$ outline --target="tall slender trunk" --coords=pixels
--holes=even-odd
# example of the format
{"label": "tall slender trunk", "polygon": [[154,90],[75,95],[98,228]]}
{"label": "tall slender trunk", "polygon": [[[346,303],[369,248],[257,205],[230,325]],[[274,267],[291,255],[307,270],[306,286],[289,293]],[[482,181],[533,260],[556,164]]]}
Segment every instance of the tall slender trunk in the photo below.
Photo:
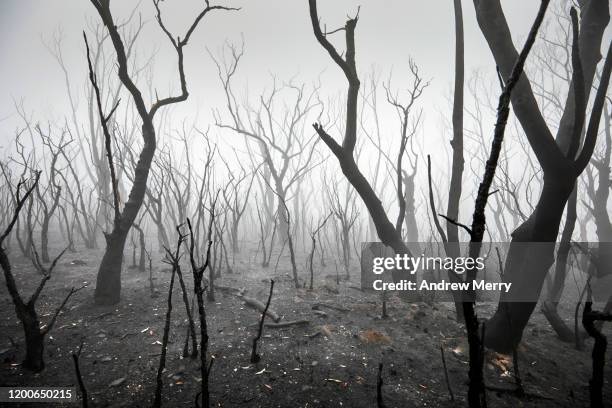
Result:
{"label": "tall slender trunk", "polygon": [[415,190],[414,179],[416,172],[411,175],[405,174],[403,179],[405,192],[404,192],[406,204],[405,217],[404,222],[406,230],[406,240],[413,246],[409,249],[415,253],[420,254],[422,249],[416,247],[419,240],[418,226],[416,218],[416,212],[414,196],[415,196]]}
{"label": "tall slender trunk", "polygon": [[[452,120],[453,138],[450,143],[452,148],[452,160],[451,177],[447,207],[447,217],[454,220],[459,220],[459,208],[462,191],[462,177],[464,168],[463,145],[463,120],[464,98],[464,36],[462,7],[460,0],[454,0],[455,26],[455,81]],[[447,221],[446,228],[448,241],[445,247],[446,256],[455,258],[460,257],[459,237],[458,226]],[[454,300],[456,313],[459,320],[463,320],[463,308],[461,304],[461,294],[456,291],[452,292]],[[449,271],[449,278],[453,283],[461,280],[454,271]]]}

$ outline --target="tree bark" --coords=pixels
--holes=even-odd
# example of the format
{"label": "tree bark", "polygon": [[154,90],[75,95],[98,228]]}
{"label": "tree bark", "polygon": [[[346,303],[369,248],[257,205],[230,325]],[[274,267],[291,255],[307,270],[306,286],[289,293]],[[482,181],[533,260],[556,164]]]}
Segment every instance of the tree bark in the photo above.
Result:
{"label": "tree bark", "polygon": [[18,313],[24,329],[26,348],[26,355],[23,364],[24,368],[31,370],[35,372],[39,372],[43,370],[45,366],[43,353],[44,351],[44,334],[41,332],[39,319],[33,305],[24,305],[22,310]]}
{"label": "tree bark", "polygon": [[[117,180],[112,180],[115,208],[115,220],[112,232],[108,234],[106,250],[99,268],[95,293],[96,304],[117,304],[120,298],[123,252],[127,235],[135,220],[142,205],[147,189],[147,182],[156,147],[156,134],[154,124],[154,116],[162,107],[186,101],[189,95],[184,70],[184,48],[203,17],[212,10],[237,10],[232,8],[221,6],[211,6],[208,1],[203,11],[197,15],[184,36],[175,37],[167,30],[162,19],[158,0],[153,1],[156,11],[156,21],[176,51],[181,91],[179,95],[158,99],[147,109],[141,92],[128,71],[128,59],[125,46],[111,13],[109,0],[90,0],[97,11],[109,35],[116,53],[118,75],[121,82],[131,95],[137,112],[142,122],[142,130],[143,146],[135,169],[132,187],[127,201],[122,211],[118,207]],[[107,141],[110,137],[106,125],[112,113],[107,116],[103,113],[94,73],[90,63],[90,79],[94,88],[98,93],[98,109]],[[109,157],[109,166],[112,171],[112,157]]]}
{"label": "tree bark", "polygon": [[[526,75],[521,76],[512,95],[512,105],[519,121],[544,173],[544,182],[539,200],[532,215],[512,233],[512,240],[505,268],[504,281],[513,283],[510,293],[501,296],[497,311],[487,324],[485,344],[499,352],[510,352],[519,343],[524,329],[536,305],[534,301],[508,303],[507,298],[518,294],[525,299],[538,299],[546,275],[554,260],[554,247],[565,206],[575,183],[590,158],[597,135],[602,106],[609,80],[609,67],[604,69],[593,107],[582,150],[575,161],[577,142],[580,137],[586,112],[586,103],[578,97],[575,91],[583,85],[585,90],[591,90],[595,69],[601,57],[599,50],[603,34],[609,20],[609,2],[590,0],[581,5],[581,31],[574,39],[572,65],[574,71],[563,117],[555,140],[538,106],[529,81]],[[507,78],[512,69],[517,53],[499,0],[473,0],[479,25],[488,43],[502,77]]]}
{"label": "tree bark", "polygon": [[[318,135],[336,157],[343,173],[362,199],[375,226],[377,234],[381,242],[394,250],[396,254],[411,254],[410,250],[403,241],[401,234],[390,220],[380,199],[366,178],[360,170],[355,160],[354,154],[357,138],[357,113],[360,82],[357,71],[355,56],[355,31],[358,20],[358,15],[347,20],[343,29],[345,36],[346,51],[341,55],[329,41],[321,29],[316,0],[309,0],[309,7],[311,22],[315,38],[345,75],[348,85],[346,100],[345,132],[341,145],[331,136],[327,132],[320,123],[312,124]],[[397,281],[405,278],[404,274],[393,270],[393,279]]]}
{"label": "tree bark", "polygon": [[[455,79],[452,120],[453,138],[450,142],[453,154],[452,158],[451,177],[447,207],[447,217],[454,220],[459,220],[459,208],[462,191],[462,177],[464,168],[463,145],[463,120],[464,98],[464,39],[463,16],[461,0],[454,0],[455,24]],[[448,256],[455,258],[460,257],[459,237],[458,226],[450,222],[446,222],[447,241],[445,250]],[[460,298],[460,292],[452,291],[458,320],[463,318],[463,309]],[[460,280],[454,271],[449,271],[449,278],[453,283]]]}
{"label": "tree bark", "polygon": [[149,171],[155,151],[155,133],[152,126],[148,129],[143,125],[143,138],[148,141],[142,151],[136,168],[133,186],[128,200],[121,214],[120,221],[106,238],[106,249],[99,267],[95,291],[95,300],[97,304],[115,304],[119,302],[121,290],[121,274],[122,270],[125,244],[129,231],[137,216],[146,191]]}

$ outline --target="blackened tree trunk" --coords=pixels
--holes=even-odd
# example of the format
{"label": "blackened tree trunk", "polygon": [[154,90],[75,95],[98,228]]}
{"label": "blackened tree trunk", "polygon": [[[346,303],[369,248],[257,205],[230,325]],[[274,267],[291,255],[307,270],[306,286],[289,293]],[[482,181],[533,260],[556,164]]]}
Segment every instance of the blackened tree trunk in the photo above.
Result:
{"label": "blackened tree trunk", "polygon": [[26,355],[23,364],[24,368],[37,372],[42,371],[45,367],[43,354],[44,350],[44,334],[41,332],[39,319],[33,304],[27,304],[17,313],[21,321],[25,336],[26,350]]}
{"label": "blackened tree trunk", "polygon": [[315,122],[313,126],[319,136],[336,157],[343,173],[358,193],[366,206],[374,224],[379,238],[384,244],[390,247],[398,254],[410,254],[409,250],[403,241],[395,226],[390,220],[380,199],[358,167],[354,157],[354,150],[356,145],[357,131],[357,121],[358,99],[360,84],[355,61],[355,31],[358,20],[358,16],[348,19],[343,29],[345,33],[346,52],[341,55],[329,41],[321,29],[317,8],[316,0],[309,0],[309,7],[312,26],[315,37],[319,43],[328,53],[332,59],[344,73],[348,83],[345,134],[341,145],[337,143],[333,137],[328,134],[321,124]]}
{"label": "blackened tree trunk", "polygon": [[[71,141],[64,142],[65,134],[64,132],[57,144],[53,142],[50,128],[47,134],[44,134],[40,125],[36,125],[36,130],[40,136],[42,143],[49,151],[50,156],[49,173],[49,178],[47,187],[42,192],[40,184],[37,184],[36,193],[42,208],[42,217],[40,237],[41,239],[41,258],[44,263],[50,262],[48,246],[49,242],[49,229],[51,220],[59,205],[61,194],[61,187],[56,183],[57,165],[59,156]],[[49,197],[49,203],[47,203],[47,194]]]}
{"label": "blackened tree trunk", "polygon": [[[464,41],[463,14],[460,0],[454,0],[455,28],[455,80],[452,119],[453,137],[450,143],[452,148],[452,156],[451,179],[449,189],[447,208],[447,217],[453,220],[459,220],[459,209],[462,191],[462,177],[464,168],[463,145],[463,123],[464,95]],[[458,226],[448,221],[446,225],[447,241],[444,249],[448,256],[455,258],[460,257],[459,236]],[[452,292],[455,302],[455,307],[458,319],[463,319],[463,308],[460,301],[460,294],[454,291]],[[456,273],[449,271],[449,279],[454,282],[460,281]]]}
{"label": "blackened tree trunk", "polygon": [[45,333],[41,330],[38,316],[34,306],[34,302],[24,302],[19,294],[13,278],[10,263],[3,248],[0,246],[0,265],[4,272],[8,289],[14,304],[17,316],[21,323],[24,330],[26,353],[23,363],[23,367],[29,370],[36,372],[42,371],[45,367],[43,355],[44,349],[44,339]]}
{"label": "blackened tree trunk", "polygon": [[[404,198],[406,202],[405,219],[404,223],[406,230],[406,238],[409,243],[414,243],[415,246],[419,241],[419,235],[418,226],[416,218],[415,195],[415,186],[416,166],[410,174],[404,171],[403,181],[404,185]],[[421,251],[415,248],[415,253],[420,253]]]}
{"label": "blackened tree trunk", "polygon": [[49,209],[45,202],[43,206],[43,219],[41,225],[41,257],[42,261],[46,263],[50,262],[49,247],[49,230],[51,218],[55,212],[58,207],[61,194],[61,188],[58,186],[56,186],[56,190],[53,194],[52,203]]}
{"label": "blackened tree trunk", "polygon": [[548,288],[547,298],[542,305],[542,311],[545,316],[561,340],[567,342],[573,342],[576,337],[573,330],[569,329],[559,315],[557,308],[562,295],[567,274],[567,263],[571,247],[571,240],[575,227],[577,216],[576,208],[577,206],[577,186],[575,186],[567,205],[566,217],[564,227],[561,235],[561,239],[557,253],[555,267],[553,277]]}
{"label": "blackened tree trunk", "polygon": [[98,271],[95,294],[95,301],[99,304],[114,304],[119,301],[121,289],[121,274],[123,262],[125,244],[127,237],[127,231],[114,230],[111,234],[107,236],[106,248]]}
{"label": "blackened tree trunk", "polygon": [[45,285],[50,278],[52,272],[65,250],[56,257],[49,268],[44,268],[41,264],[41,270],[43,277],[29,300],[25,301],[20,294],[17,287],[10,262],[4,248],[4,242],[11,233],[26,202],[38,184],[41,174],[37,172],[32,186],[27,189],[22,198],[19,193],[25,182],[20,182],[17,188],[14,213],[5,231],[0,234],[0,268],[3,272],[8,292],[14,305],[17,317],[22,324],[24,331],[26,347],[26,354],[23,364],[24,368],[37,372],[42,371],[45,367],[43,355],[44,349],[44,338],[54,325],[57,317],[75,290],[73,287],[69,293],[45,327],[41,327],[35,305]]}
{"label": "blackened tree trunk", "polygon": [[[469,257],[475,259],[479,257],[486,226],[486,209],[491,187],[494,179],[502,149],[506,126],[510,111],[510,102],[512,93],[523,73],[523,68],[530,51],[535,41],[539,28],[543,21],[550,0],[542,0],[538,13],[522,50],[512,68],[499,99],[495,129],[489,155],[485,165],[484,174],[476,196],[471,228],[468,230],[470,237]],[[482,326],[482,336],[479,332],[479,323],[475,309],[475,298],[462,302],[463,313],[467,331],[470,358],[469,375],[468,404],[472,408],[487,407],[483,371],[484,357],[483,340],[486,326]],[[468,272],[468,281],[476,278],[474,270]],[[474,291],[470,290],[467,295],[475,296]]]}
{"label": "blackened tree trunk", "polygon": [[[111,233],[106,235],[106,249],[98,271],[95,294],[95,301],[99,304],[115,304],[119,302],[121,289],[121,271],[123,260],[123,253],[127,236],[139,212],[147,190],[147,182],[156,147],[156,134],[154,124],[154,117],[158,110],[165,106],[185,101],[189,97],[184,70],[184,48],[199,23],[208,12],[215,10],[232,10],[231,8],[220,6],[212,6],[207,2],[206,7],[195,19],[184,36],[175,37],[167,30],[162,20],[158,0],[153,1],[156,11],[156,21],[176,51],[178,60],[178,70],[182,94],[159,99],[147,108],[140,90],[128,72],[128,60],[123,40],[114,21],[110,8],[110,0],[91,0],[108,32],[116,53],[119,79],[131,95],[142,124],[143,146],[134,173],[134,179],[128,199],[122,211],[118,208],[119,202],[116,179],[111,180],[114,198],[115,221]],[[107,142],[107,153],[112,174],[112,159],[108,142],[110,138],[106,124],[111,116],[103,113],[98,89],[98,109]],[[95,75],[90,65],[90,77],[95,89]]]}
{"label": "blackened tree trunk", "polygon": [[[497,311],[487,324],[485,344],[499,352],[511,352],[520,340],[524,329],[536,305],[534,299],[538,298],[546,275],[554,260],[554,246],[565,207],[577,179],[590,160],[596,140],[606,91],[608,86],[611,60],[609,49],[581,151],[578,153],[583,127],[586,120],[586,101],[593,82],[596,65],[601,60],[600,49],[603,33],[609,21],[609,3],[604,1],[591,0],[581,3],[581,24],[583,28],[578,34],[577,17],[573,16],[575,31],[572,64],[573,68],[572,81],[556,141],[547,125],[536,102],[529,80],[524,74],[519,81],[512,95],[512,106],[544,173],[544,182],[540,197],[533,213],[512,234],[512,239],[504,271],[504,281],[512,283],[511,291],[501,296]],[[512,69],[517,53],[499,0],[473,0],[479,25],[488,43],[503,78],[507,78]],[[507,302],[508,297],[523,297],[525,302]],[[534,246],[525,243],[539,243]]]}

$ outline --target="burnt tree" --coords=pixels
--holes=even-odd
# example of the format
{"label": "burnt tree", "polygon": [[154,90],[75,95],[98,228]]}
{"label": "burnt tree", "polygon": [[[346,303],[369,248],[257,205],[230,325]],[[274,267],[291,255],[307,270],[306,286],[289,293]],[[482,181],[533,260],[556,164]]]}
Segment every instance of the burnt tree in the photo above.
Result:
{"label": "burnt tree", "polygon": [[45,337],[53,327],[59,314],[66,304],[68,300],[78,289],[72,288],[47,324],[42,326],[36,309],[36,302],[50,277],[52,272],[65,250],[60,253],[52,262],[49,268],[42,268],[43,275],[40,282],[31,296],[27,301],[22,298],[14,278],[12,267],[4,248],[4,242],[11,233],[27,200],[31,197],[40,179],[40,172],[36,172],[32,183],[21,196],[22,190],[25,186],[25,182],[21,181],[16,188],[15,199],[15,206],[13,215],[7,227],[0,237],[0,266],[3,271],[8,291],[14,305],[17,316],[23,327],[25,336],[26,354],[23,363],[24,368],[37,372],[42,371],[45,366],[43,355]]}
{"label": "burnt tree", "polygon": [[[581,10],[579,36],[574,43],[579,53],[574,52],[572,81],[556,137],[552,133],[543,116],[535,98],[530,81],[525,74],[521,75],[511,96],[512,106],[528,141],[543,171],[543,185],[534,212],[512,234],[512,240],[505,266],[504,281],[513,283],[511,291],[502,295],[497,311],[487,324],[485,344],[497,351],[509,352],[519,343],[524,329],[536,305],[535,301],[508,303],[506,298],[520,293],[521,297],[537,299],[546,275],[554,260],[554,245],[566,204],[573,190],[577,179],[589,162],[597,139],[600,119],[610,76],[612,47],[608,49],[606,60],[584,137],[583,128],[587,122],[586,114],[588,95],[593,83],[596,67],[601,58],[600,49],[603,33],[609,23],[609,3],[604,1],[585,0],[580,2]],[[518,56],[499,0],[473,0],[478,22],[503,78],[508,78]],[[536,245],[525,245],[531,242],[545,243]]]}
{"label": "burnt tree", "polygon": [[336,65],[343,71],[348,83],[345,124],[343,141],[340,145],[323,127],[319,122],[312,125],[322,140],[336,157],[343,173],[361,197],[369,212],[380,240],[399,254],[410,254],[409,250],[403,241],[401,235],[389,218],[381,201],[372,187],[357,165],[354,155],[357,138],[358,99],[360,84],[360,80],[357,72],[355,56],[355,32],[358,20],[358,15],[347,20],[344,27],[333,32],[344,32],[345,36],[346,50],[344,54],[340,54],[327,37],[332,33],[323,32],[318,14],[316,0],[309,0],[309,7],[311,23],[316,40],[327,52]]}
{"label": "burnt tree", "polygon": [[[95,294],[95,301],[99,304],[115,304],[119,302],[121,289],[121,273],[123,261],[123,252],[128,234],[138,214],[146,194],[149,172],[156,149],[156,132],[154,121],[156,113],[163,107],[185,101],[189,96],[184,69],[184,48],[198,25],[209,12],[217,10],[237,10],[226,6],[212,6],[206,0],[206,7],[199,13],[182,38],[172,35],[163,22],[158,0],[153,0],[158,25],[167,37],[177,54],[179,76],[181,91],[180,95],[158,99],[148,107],[141,90],[133,80],[128,67],[128,59],[125,46],[110,9],[110,0],[91,0],[109,34],[116,53],[118,77],[131,96],[141,122],[143,145],[134,173],[134,180],[127,200],[121,211],[118,207],[118,198],[115,193],[115,220],[111,232],[106,234],[106,249],[98,271]],[[109,119],[100,109],[99,112],[103,123]]]}

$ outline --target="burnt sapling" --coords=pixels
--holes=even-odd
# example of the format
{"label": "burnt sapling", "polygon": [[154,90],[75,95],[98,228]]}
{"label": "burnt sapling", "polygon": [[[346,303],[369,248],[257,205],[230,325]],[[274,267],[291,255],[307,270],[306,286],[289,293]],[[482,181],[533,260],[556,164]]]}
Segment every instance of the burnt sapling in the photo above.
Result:
{"label": "burnt sapling", "polygon": [[[204,273],[209,268],[210,262],[210,256],[212,241],[208,240],[205,262],[199,267],[196,262],[194,233],[190,219],[188,217],[187,222],[190,240],[189,251],[189,256],[194,282],[194,291],[197,302],[200,327],[200,369],[202,378],[201,383],[201,390],[195,398],[196,406],[200,406],[198,403],[198,396],[201,395],[202,401],[202,407],[207,408],[210,406],[209,382],[209,373],[212,366],[208,367],[207,360],[208,342],[209,340],[204,299],[203,294],[206,288],[202,286]],[[209,231],[213,227],[214,217],[214,212],[211,212],[209,223]]]}
{"label": "burnt sapling", "polygon": [[26,189],[25,194],[21,196],[22,189],[26,187],[26,181],[19,182],[15,195],[15,206],[12,218],[7,227],[0,237],[0,266],[3,271],[8,291],[14,304],[17,316],[23,326],[26,346],[26,354],[23,364],[24,368],[37,372],[42,371],[45,366],[43,357],[45,336],[50,332],[54,325],[60,312],[62,311],[70,297],[85,286],[78,289],[72,288],[58,308],[47,325],[41,325],[36,308],[36,302],[45,286],[58,262],[66,250],[62,251],[52,262],[48,269],[40,265],[43,277],[29,300],[24,301],[17,287],[10,262],[3,245],[6,239],[11,233],[26,202],[30,199],[40,180],[40,172],[36,172],[30,186]]}
{"label": "burnt sapling", "polygon": [[162,379],[165,368],[168,341],[169,339],[170,323],[172,311],[172,294],[174,286],[175,277],[180,266],[180,248],[186,236],[181,234],[180,227],[177,227],[178,235],[176,249],[174,253],[167,248],[165,248],[166,252],[166,258],[164,262],[172,266],[172,270],[170,283],[168,291],[167,306],[162,342],[161,354],[156,379],[156,388],[153,406],[155,408],[159,408],[161,405],[161,400],[163,383]]}
{"label": "burnt sapling", "polygon": [[261,317],[257,336],[253,338],[252,347],[252,351],[250,361],[254,364],[258,363],[262,357],[257,353],[257,345],[262,335],[265,317],[266,315],[272,299],[274,284],[274,280],[271,280],[269,296],[264,310],[262,313]]}
{"label": "burnt sapling", "polygon": [[81,354],[84,342],[82,340],[77,351],[72,353],[72,357],[75,370],[75,374],[77,378],[77,380],[82,397],[82,408],[88,408],[88,400],[89,402],[87,390],[83,380],[81,372],[79,359]]}
{"label": "burnt sapling", "polygon": [[594,340],[594,344],[592,354],[592,376],[589,382],[589,390],[591,403],[591,407],[596,408],[604,407],[603,401],[602,390],[604,382],[604,376],[605,356],[607,345],[607,337],[596,327],[596,322],[612,321],[612,314],[592,310],[592,300],[589,298],[585,305],[583,312],[582,321],[583,326],[587,332]]}

